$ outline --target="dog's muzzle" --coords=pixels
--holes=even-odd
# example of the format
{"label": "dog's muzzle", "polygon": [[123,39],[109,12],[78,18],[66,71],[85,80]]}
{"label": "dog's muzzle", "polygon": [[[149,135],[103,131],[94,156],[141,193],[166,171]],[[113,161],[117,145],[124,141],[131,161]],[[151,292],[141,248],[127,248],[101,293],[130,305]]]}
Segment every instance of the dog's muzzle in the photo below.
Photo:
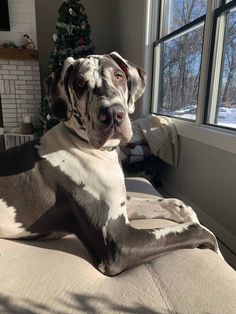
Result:
{"label": "dog's muzzle", "polygon": [[126,113],[123,107],[119,105],[112,105],[114,106],[104,107],[100,108],[98,116],[98,120],[100,121],[104,128],[111,127],[120,127],[124,121],[126,116]]}
{"label": "dog's muzzle", "polygon": [[131,135],[131,131],[130,124],[126,110],[122,106],[118,104],[113,104],[115,105],[108,106],[104,106],[100,108],[98,114],[98,118],[100,134],[100,138],[103,142],[109,139],[118,139],[122,140],[126,142],[130,139]]}

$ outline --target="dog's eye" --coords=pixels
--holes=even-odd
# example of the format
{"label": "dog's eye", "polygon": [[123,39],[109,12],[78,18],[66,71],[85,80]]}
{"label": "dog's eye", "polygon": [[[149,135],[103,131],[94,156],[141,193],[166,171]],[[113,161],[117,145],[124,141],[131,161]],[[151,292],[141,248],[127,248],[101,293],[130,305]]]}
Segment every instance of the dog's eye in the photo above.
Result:
{"label": "dog's eye", "polygon": [[84,93],[87,87],[88,83],[86,80],[80,78],[76,80],[75,80],[73,84],[73,87],[76,92],[76,93],[80,94],[80,95]]}
{"label": "dog's eye", "polygon": [[79,88],[84,88],[86,86],[86,82],[82,81],[79,81],[78,84],[77,84]]}
{"label": "dog's eye", "polygon": [[123,82],[124,79],[122,75],[118,73],[116,75],[115,73],[116,80],[119,82]]}

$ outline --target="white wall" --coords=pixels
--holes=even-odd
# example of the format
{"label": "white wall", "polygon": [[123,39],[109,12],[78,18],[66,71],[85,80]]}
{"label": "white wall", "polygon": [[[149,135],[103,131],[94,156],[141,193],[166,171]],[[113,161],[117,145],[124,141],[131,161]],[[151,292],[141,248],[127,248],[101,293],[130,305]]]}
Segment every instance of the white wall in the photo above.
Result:
{"label": "white wall", "polygon": [[195,210],[197,210],[203,223],[211,229],[223,243],[227,245],[232,251],[236,252],[235,206],[236,202],[236,195],[235,191],[236,181],[236,159],[235,155],[217,148],[180,136],[180,155],[178,169],[169,165],[162,175],[162,180],[164,188],[172,196],[179,198],[192,205]]}
{"label": "white wall", "polygon": [[29,34],[37,47],[36,31],[35,14],[35,0],[8,0],[9,5],[10,25],[10,31],[0,31],[0,44],[8,42],[12,42],[18,46],[20,46],[24,43],[23,34]]}
{"label": "white wall", "polygon": [[145,14],[146,0],[112,0],[113,4],[113,8],[112,19],[114,27],[113,34],[116,39],[116,47],[120,54],[134,63],[143,66],[144,60],[144,53],[145,31]]}
{"label": "white wall", "polygon": [[[115,39],[115,49],[126,59],[141,67],[144,67],[145,34],[146,3],[146,0],[111,0],[113,5],[112,20],[114,27],[113,31],[113,35]],[[132,119],[142,116],[142,99],[139,99],[136,103],[136,108],[134,114],[132,115]]]}
{"label": "white wall", "polygon": [[95,47],[96,53],[99,54],[109,53],[116,48],[116,44],[117,38],[115,31],[116,24],[114,20],[113,0],[101,0],[97,1],[91,0],[82,0],[81,2],[85,6],[86,12],[88,16],[88,20],[91,27],[91,32],[92,30],[91,37],[92,41]]}

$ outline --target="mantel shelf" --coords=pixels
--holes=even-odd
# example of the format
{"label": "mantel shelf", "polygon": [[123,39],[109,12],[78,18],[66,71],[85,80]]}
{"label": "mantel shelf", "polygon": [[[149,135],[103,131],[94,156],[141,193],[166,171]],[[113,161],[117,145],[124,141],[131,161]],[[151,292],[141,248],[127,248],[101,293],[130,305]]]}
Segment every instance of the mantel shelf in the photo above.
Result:
{"label": "mantel shelf", "polygon": [[0,47],[0,59],[17,60],[38,60],[38,51],[34,49],[13,48],[8,48]]}

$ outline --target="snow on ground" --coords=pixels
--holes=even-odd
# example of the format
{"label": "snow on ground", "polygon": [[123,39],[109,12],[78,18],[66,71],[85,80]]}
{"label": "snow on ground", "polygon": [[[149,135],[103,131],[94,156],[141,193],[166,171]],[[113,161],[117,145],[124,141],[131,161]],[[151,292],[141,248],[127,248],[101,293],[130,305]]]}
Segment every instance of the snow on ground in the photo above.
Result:
{"label": "snow on ground", "polygon": [[[217,125],[236,129],[236,108],[229,108],[221,107],[219,110],[218,116]],[[171,113],[170,114],[171,116],[178,117],[194,121],[196,118],[196,113],[191,113],[185,112],[187,113],[183,113],[182,109]]]}

